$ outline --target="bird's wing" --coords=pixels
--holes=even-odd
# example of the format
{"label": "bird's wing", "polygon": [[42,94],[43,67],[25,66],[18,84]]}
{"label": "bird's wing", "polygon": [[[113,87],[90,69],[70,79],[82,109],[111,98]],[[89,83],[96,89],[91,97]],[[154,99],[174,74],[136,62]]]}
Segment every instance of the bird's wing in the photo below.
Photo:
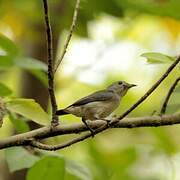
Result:
{"label": "bird's wing", "polygon": [[112,99],[113,97],[113,93],[105,90],[101,90],[103,91],[98,91],[77,101],[68,107],[73,106],[78,106],[87,104],[91,102],[102,101],[107,101]]}

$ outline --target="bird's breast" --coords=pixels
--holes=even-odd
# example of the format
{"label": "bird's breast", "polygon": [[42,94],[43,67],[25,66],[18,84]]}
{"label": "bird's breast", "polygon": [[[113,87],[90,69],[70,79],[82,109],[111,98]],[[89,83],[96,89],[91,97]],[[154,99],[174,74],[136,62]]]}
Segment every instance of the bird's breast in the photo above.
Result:
{"label": "bird's breast", "polygon": [[119,98],[118,100],[117,98],[110,101],[97,101],[89,103],[79,106],[71,106],[66,109],[66,111],[76,116],[80,117],[84,117],[86,119],[92,120],[97,119],[104,118],[108,116],[118,107],[119,103]]}
{"label": "bird's breast", "polygon": [[85,105],[84,109],[84,113],[82,113],[86,115],[86,119],[90,119],[91,120],[99,118],[104,118],[108,116],[118,107],[119,103],[119,101],[96,101],[98,102],[93,102],[86,105]]}

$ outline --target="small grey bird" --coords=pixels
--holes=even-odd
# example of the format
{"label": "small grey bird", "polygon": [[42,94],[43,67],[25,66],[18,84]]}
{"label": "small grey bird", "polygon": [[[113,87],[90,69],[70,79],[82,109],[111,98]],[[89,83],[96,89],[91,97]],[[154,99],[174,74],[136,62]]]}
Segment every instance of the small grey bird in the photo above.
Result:
{"label": "small grey bird", "polygon": [[83,122],[91,132],[93,137],[94,130],[89,127],[86,121],[87,120],[94,120],[106,118],[108,116],[119,106],[121,99],[127,92],[130,88],[135,86],[137,85],[127,83],[124,81],[119,81],[113,83],[105,89],[103,90],[98,91],[80,99],[64,109],[59,110],[55,113],[58,115],[72,114],[78,117],[82,117]]}

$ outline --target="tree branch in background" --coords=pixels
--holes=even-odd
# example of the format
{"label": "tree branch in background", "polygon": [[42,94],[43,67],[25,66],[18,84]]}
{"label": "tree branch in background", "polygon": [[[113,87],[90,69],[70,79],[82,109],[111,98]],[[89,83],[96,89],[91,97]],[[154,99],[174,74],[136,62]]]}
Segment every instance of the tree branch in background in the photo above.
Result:
{"label": "tree branch in background", "polygon": [[168,102],[169,102],[170,97],[175,89],[177,85],[180,80],[180,77],[178,77],[172,85],[169,90],[163,104],[160,112],[161,114],[165,114]]}
{"label": "tree branch in background", "polygon": [[[3,149],[8,147],[25,145],[26,146],[30,145],[34,147],[39,145],[45,147],[44,149],[49,150],[53,150],[62,149],[63,147],[67,147],[66,144],[70,145],[68,141],[60,145],[54,145],[56,146],[48,145],[42,145],[42,143],[38,142],[34,142],[34,138],[36,140],[41,140],[46,138],[53,137],[60,135],[73,134],[81,133],[89,130],[87,128],[83,123],[72,123],[74,124],[64,125],[60,125],[55,128],[53,132],[50,127],[43,127],[35,130],[10,137],[0,140],[0,149]],[[121,121],[120,121],[115,125],[110,126],[109,128],[128,128],[149,127],[153,127],[164,126],[169,125],[180,124],[180,113],[175,114],[159,116],[149,116],[141,117],[129,118],[125,118]],[[98,121],[90,121],[89,124],[91,128],[96,129],[105,125],[107,123],[101,120],[96,120]]]}
{"label": "tree branch in background", "polygon": [[48,5],[47,0],[43,0],[44,12],[44,17],[46,29],[47,42],[47,46],[48,62],[47,60],[48,66],[48,86],[49,94],[51,102],[52,112],[52,120],[51,122],[52,126],[55,126],[59,124],[58,117],[56,114],[57,109],[57,105],[55,96],[54,87],[54,73],[53,56],[53,51],[52,38],[52,34],[50,22],[49,18]]}
{"label": "tree branch in background", "polygon": [[72,23],[70,29],[65,43],[64,48],[60,57],[60,59],[58,59],[54,70],[54,74],[56,72],[66,53],[68,46],[72,36],[73,32],[75,28],[78,14],[80,2],[80,0],[77,0],[76,3],[74,11]]}

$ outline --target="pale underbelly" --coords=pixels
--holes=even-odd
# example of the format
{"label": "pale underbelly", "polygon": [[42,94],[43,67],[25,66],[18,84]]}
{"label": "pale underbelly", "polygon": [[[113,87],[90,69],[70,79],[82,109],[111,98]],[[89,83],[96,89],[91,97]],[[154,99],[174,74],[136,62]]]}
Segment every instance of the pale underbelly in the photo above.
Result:
{"label": "pale underbelly", "polygon": [[76,116],[80,117],[84,117],[86,119],[92,120],[97,119],[104,118],[108,116],[118,107],[119,103],[120,102],[93,102],[85,105],[74,107],[73,106],[68,108],[67,109],[68,112]]}

